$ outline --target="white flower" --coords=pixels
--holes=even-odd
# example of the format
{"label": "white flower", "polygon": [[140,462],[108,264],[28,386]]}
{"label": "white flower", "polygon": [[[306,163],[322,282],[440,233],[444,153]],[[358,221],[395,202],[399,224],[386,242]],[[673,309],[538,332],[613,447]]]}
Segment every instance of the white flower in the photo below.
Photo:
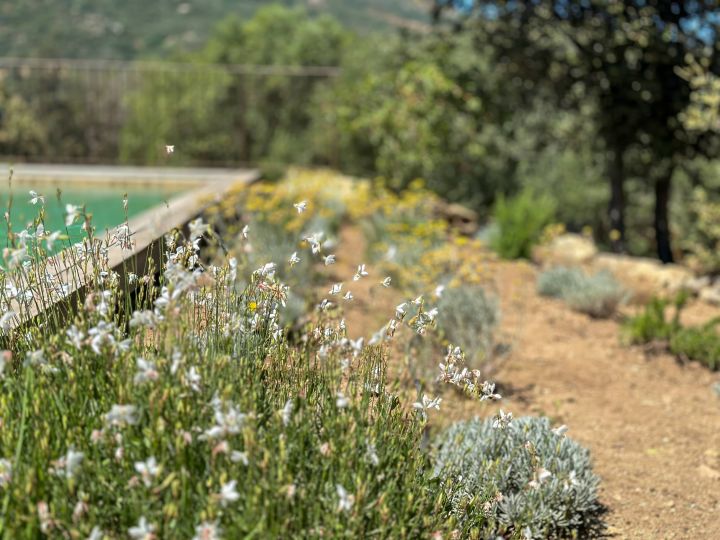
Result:
{"label": "white flower", "polygon": [[344,299],[348,301],[354,300],[353,299],[354,297],[351,291],[347,291],[343,298]]}
{"label": "white flower", "polygon": [[270,280],[273,277],[276,269],[276,266],[274,262],[269,262],[264,265],[255,272],[263,277],[268,277]]}
{"label": "white flower", "polygon": [[248,239],[249,231],[249,225],[246,224],[241,231],[241,235],[243,239]]}
{"label": "white flower", "polygon": [[552,476],[552,473],[546,469],[541,467],[535,471],[533,480],[528,483],[529,486],[535,488],[539,487],[542,482]]}
{"label": "white flower", "polygon": [[6,459],[0,459],[0,487],[4,487],[11,481],[12,477],[12,465],[10,461]]}
{"label": "white flower", "polygon": [[86,335],[75,326],[77,325],[72,325],[66,330],[66,334],[68,338],[68,343],[69,343],[79,350],[82,348],[82,342]]}
{"label": "white flower", "polygon": [[367,444],[367,456],[370,462],[374,466],[378,466],[380,462],[375,445],[369,442]]}
{"label": "white flower", "polygon": [[439,411],[442,398],[438,397],[431,399],[424,393],[420,402],[415,402],[412,407],[416,409],[422,413],[423,417],[426,417],[426,411],[430,409],[435,409]]}
{"label": "white flower", "polygon": [[136,407],[132,405],[121,405],[115,404],[105,416],[105,420],[108,425],[111,426],[123,427],[125,425],[133,425],[137,423],[136,411]]}
{"label": "white flower", "polygon": [[7,364],[11,361],[12,357],[12,352],[7,350],[2,350],[4,351],[0,351],[0,377],[2,377]]}
{"label": "white flower", "polygon": [[360,264],[353,278],[354,281],[357,281],[363,277],[368,275],[365,264]]}
{"label": "white flower", "polygon": [[66,204],[65,211],[66,209],[66,214],[65,225],[70,226],[76,219],[79,215],[80,208],[78,206],[70,204]]}
{"label": "white flower", "polygon": [[43,349],[39,349],[34,351],[28,351],[26,354],[26,359],[24,363],[25,366],[30,366],[43,365],[48,363],[45,357]]}
{"label": "white flower", "polygon": [[335,258],[336,256],[333,254],[324,257],[324,262],[325,266],[328,266],[336,263]]}
{"label": "white flower", "polygon": [[11,310],[6,311],[0,318],[0,327],[4,333],[8,333],[12,328],[12,319],[16,316],[16,312]]}
{"label": "white flower", "polygon": [[301,213],[305,211],[307,207],[308,203],[306,200],[304,200],[294,204],[293,205],[296,209],[298,213]]}
{"label": "white flower", "polygon": [[31,197],[30,201],[29,202],[34,205],[35,205],[39,202],[44,205],[45,203],[45,197],[42,195],[30,189],[29,193]]}
{"label": "white flower", "polygon": [[136,360],[136,364],[138,371],[135,375],[133,380],[135,384],[142,384],[149,381],[153,381],[158,379],[159,375],[153,362],[146,360],[139,356]]}
{"label": "white flower", "polygon": [[402,320],[406,314],[407,303],[403,302],[396,307],[396,311],[395,316],[397,319]]}
{"label": "white flower", "polygon": [[48,250],[52,251],[54,246],[54,243],[59,239],[61,235],[60,231],[55,231],[45,237],[45,239],[47,247]]}
{"label": "white flower", "polygon": [[439,285],[435,288],[434,293],[435,297],[441,297],[442,293],[444,292],[445,286],[446,285]]}
{"label": "white flower", "polygon": [[336,295],[340,293],[342,289],[343,285],[342,283],[336,283],[335,285],[334,283],[329,291],[330,296],[331,295]]}
{"label": "white flower", "polygon": [[174,153],[175,146],[173,145],[165,145],[166,152],[167,154],[171,154]]}
{"label": "white flower", "polygon": [[155,537],[153,533],[155,529],[154,525],[148,523],[146,518],[144,516],[139,519],[138,523],[135,527],[131,527],[128,531],[130,537],[134,540],[154,540]]}
{"label": "white flower", "polygon": [[415,305],[419,305],[422,303],[423,299],[422,295],[420,296],[419,296],[411,302],[411,303]]}
{"label": "white flower", "polygon": [[385,277],[381,283],[382,286],[386,288],[390,287],[391,281],[392,280],[391,277],[387,276],[389,277]]}
{"label": "white flower", "polygon": [[186,374],[186,378],[187,382],[191,389],[195,391],[200,391],[200,387],[201,377],[193,365]]}
{"label": "white flower", "polygon": [[569,428],[564,424],[556,428],[552,429],[553,433],[558,436],[563,436],[567,432]]}
{"label": "white flower", "polygon": [[193,241],[200,238],[210,230],[210,225],[205,223],[201,217],[194,220],[189,223],[190,236],[190,240]]}
{"label": "white flower", "polygon": [[141,475],[143,482],[146,487],[150,487],[154,478],[156,477],[159,472],[159,467],[155,458],[152,456],[144,462],[135,462],[134,467],[137,472]]}
{"label": "white flower", "polygon": [[513,416],[512,412],[504,413],[505,412],[501,409],[498,414],[493,420],[492,427],[496,429],[505,429],[511,424]]}
{"label": "white flower", "polygon": [[76,452],[72,447],[67,451],[66,455],[60,458],[55,462],[56,474],[64,476],[69,479],[73,477],[83,461],[84,455],[82,452]]}
{"label": "white flower", "polygon": [[250,465],[249,464],[249,460],[248,456],[246,452],[236,451],[232,451],[230,455],[230,460],[235,463],[239,462],[246,466]]}
{"label": "white flower", "polygon": [[220,540],[221,536],[221,530],[217,523],[217,522],[204,522],[195,527],[195,535],[192,540]]}
{"label": "white flower", "polygon": [[280,412],[281,417],[284,425],[287,426],[290,422],[292,416],[293,408],[293,401],[290,399],[288,399],[285,404],[283,408]]}
{"label": "white flower", "polygon": [[95,526],[88,537],[87,540],[102,540],[104,536],[103,532],[99,527]]}
{"label": "white flower", "polygon": [[292,267],[301,261],[301,259],[297,256],[297,252],[293,252],[289,259],[289,263],[291,267]]}
{"label": "white flower", "polygon": [[205,438],[214,439],[240,433],[245,423],[247,415],[241,412],[231,403],[225,403],[221,402],[215,398],[213,404],[215,411],[215,419],[216,425],[205,432]]}
{"label": "white flower", "polygon": [[349,404],[349,401],[347,397],[341,392],[337,392],[336,397],[336,406],[339,408],[347,408]]}
{"label": "white flower", "polygon": [[338,511],[342,512],[351,510],[354,503],[354,495],[348,493],[342,485],[338,484],[336,486],[337,495],[339,499],[338,507]]}
{"label": "white flower", "polygon": [[222,505],[225,506],[229,503],[239,500],[240,496],[236,489],[237,480],[233,480],[227,483],[226,483],[221,486],[221,490],[218,496],[220,500]]}

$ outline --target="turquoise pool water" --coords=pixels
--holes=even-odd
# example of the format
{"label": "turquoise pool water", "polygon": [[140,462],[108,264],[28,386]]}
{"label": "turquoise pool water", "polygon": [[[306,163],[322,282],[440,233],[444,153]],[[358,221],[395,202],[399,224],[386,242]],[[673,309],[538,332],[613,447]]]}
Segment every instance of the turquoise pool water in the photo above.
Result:
{"label": "turquoise pool water", "polygon": [[[125,221],[123,200],[126,193],[128,200],[128,216],[132,217],[157,205],[165,203],[183,191],[182,187],[165,187],[157,185],[118,185],[106,186],[93,184],[73,185],[65,187],[61,185],[23,182],[13,185],[11,191],[7,185],[0,187],[0,215],[9,210],[13,231],[17,232],[29,226],[38,215],[41,207],[40,201],[32,205],[29,191],[33,190],[45,197],[45,228],[47,232],[59,230],[65,233],[66,203],[85,208],[87,213],[92,216],[92,222],[98,236],[104,235],[105,229],[114,227]],[[71,242],[75,242],[84,237],[81,218],[68,228]]]}

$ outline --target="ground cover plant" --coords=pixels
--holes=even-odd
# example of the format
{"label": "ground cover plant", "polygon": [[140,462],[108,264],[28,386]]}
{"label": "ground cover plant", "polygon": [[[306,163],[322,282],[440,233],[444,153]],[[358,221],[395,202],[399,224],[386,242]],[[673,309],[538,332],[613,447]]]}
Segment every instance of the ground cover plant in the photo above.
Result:
{"label": "ground cover plant", "polygon": [[[654,298],[644,307],[643,311],[626,319],[623,324],[623,339],[629,344],[659,344],[681,359],[698,361],[714,371],[720,368],[720,336],[717,327],[720,322],[720,318],[716,317],[701,325],[694,325],[686,326],[681,324],[680,315],[687,303],[689,296],[686,292],[680,292],[672,299],[666,299]],[[673,316],[668,319],[666,312],[671,305],[673,309]]]}
{"label": "ground cover plant", "polygon": [[588,275],[578,268],[572,268],[556,267],[543,272],[538,276],[537,283],[538,292],[542,295],[563,299],[572,309],[597,318],[604,318],[612,316],[616,311],[618,306],[627,299],[628,293],[609,272],[602,271],[592,275]]}
{"label": "ground cover plant", "polygon": [[[566,425],[552,429],[547,418],[524,417],[514,420],[503,429],[498,429],[499,420],[473,420],[456,423],[440,435],[436,440],[435,473],[438,477],[453,479],[457,486],[452,502],[453,510],[462,522],[470,522],[481,531],[479,537],[488,538],[505,535],[510,531],[520,531],[525,538],[547,538],[576,536],[591,533],[600,526],[599,517],[602,511],[597,491],[599,480],[592,470],[588,451],[564,435]],[[478,496],[493,497],[497,504],[478,504]]]}

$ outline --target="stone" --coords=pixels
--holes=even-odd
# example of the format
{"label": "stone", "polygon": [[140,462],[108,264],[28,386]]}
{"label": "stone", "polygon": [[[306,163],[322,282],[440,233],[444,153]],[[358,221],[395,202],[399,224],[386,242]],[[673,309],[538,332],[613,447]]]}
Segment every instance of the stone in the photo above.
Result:
{"label": "stone", "polygon": [[698,467],[697,470],[700,476],[712,480],[716,480],[720,479],[720,471],[708,466],[703,464]]}
{"label": "stone", "polygon": [[532,258],[534,262],[544,267],[561,266],[581,266],[586,264],[592,260],[598,252],[597,248],[592,240],[578,234],[568,233],[557,236],[553,239],[549,243],[537,246],[533,249]]}

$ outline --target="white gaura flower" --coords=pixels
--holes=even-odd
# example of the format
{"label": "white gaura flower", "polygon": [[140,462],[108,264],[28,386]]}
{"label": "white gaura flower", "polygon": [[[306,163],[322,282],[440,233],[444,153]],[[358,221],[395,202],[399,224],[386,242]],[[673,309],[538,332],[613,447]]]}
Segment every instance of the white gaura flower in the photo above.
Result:
{"label": "white gaura flower", "polygon": [[3,376],[5,368],[12,358],[12,352],[8,350],[2,350],[0,353],[0,378]]}
{"label": "white gaura flower", "polygon": [[275,273],[276,267],[275,262],[269,262],[264,265],[256,271],[256,275],[257,274],[263,277],[268,277],[266,278],[272,279]]}
{"label": "white gaura flower", "polygon": [[293,403],[292,399],[288,399],[285,404],[282,410],[280,410],[280,414],[284,425],[286,426],[289,424],[292,417],[293,408]]}
{"label": "white gaura flower", "polygon": [[337,392],[336,395],[336,406],[341,409],[346,408],[348,407],[349,403],[349,399],[341,392]]}
{"label": "white gaura flower", "polygon": [[357,281],[364,277],[368,275],[368,273],[366,270],[366,265],[364,264],[360,264],[354,276],[353,277],[353,281]]}
{"label": "white gaura flower", "polygon": [[380,462],[375,444],[367,442],[367,457],[370,462],[373,466],[378,466]]}
{"label": "white gaura flower", "polygon": [[335,264],[336,260],[336,256],[333,254],[332,254],[325,257],[324,258],[324,265],[327,266],[334,264]]}
{"label": "white gaura flower", "polygon": [[191,389],[197,392],[200,391],[200,387],[201,377],[196,368],[193,365],[186,374],[186,380]]}
{"label": "white gaura flower", "polygon": [[536,488],[540,486],[542,482],[548,479],[552,476],[552,473],[546,469],[541,467],[534,472],[534,476],[532,480],[527,484],[531,487]]}
{"label": "white gaura flower", "polygon": [[347,291],[345,295],[343,297],[346,301],[350,301],[354,299],[354,297],[351,291]]}
{"label": "white gaura flower", "polygon": [[73,345],[76,349],[80,350],[82,347],[82,342],[85,338],[85,334],[77,328],[77,326],[73,324],[66,331],[67,340],[69,344]]}
{"label": "white gaura flower", "polygon": [[246,224],[241,231],[241,235],[243,239],[247,240],[249,235],[249,225]]}
{"label": "white gaura flower", "polygon": [[158,475],[160,469],[154,456],[152,456],[143,462],[135,462],[134,465],[135,470],[139,473],[146,487],[150,487],[154,478]]}
{"label": "white gaura flower", "polygon": [[492,427],[496,429],[505,429],[511,424],[513,417],[512,412],[505,413],[501,408],[498,414],[493,420]]}
{"label": "white gaura flower", "polygon": [[420,296],[419,296],[411,302],[411,303],[415,305],[419,305],[422,304],[423,298],[421,294]]}
{"label": "white gaura flower", "polygon": [[154,529],[155,531],[155,525],[148,523],[147,519],[143,515],[139,520],[137,525],[129,529],[128,533],[133,540],[155,540]]}
{"label": "white gaura flower", "polygon": [[381,283],[382,286],[386,288],[389,288],[392,280],[391,277],[387,276],[389,277],[385,277]]}
{"label": "white gaura flower", "polygon": [[446,285],[438,285],[434,290],[434,296],[438,298],[441,297],[442,293],[444,292],[445,286]]}
{"label": "white gaura flower", "polygon": [[247,452],[243,452],[235,450],[231,452],[230,456],[230,460],[235,463],[241,463],[246,466],[250,465],[249,464],[249,460]]}
{"label": "white gaura flower", "polygon": [[54,243],[61,237],[61,232],[59,231],[55,231],[45,236],[45,240],[48,251],[52,251],[54,247]]}
{"label": "white gaura flower", "polygon": [[222,505],[225,506],[229,503],[235,502],[239,500],[240,496],[236,489],[237,480],[232,480],[226,483],[221,486],[221,490],[217,497],[220,499]]}
{"label": "white gaura flower", "polygon": [[45,203],[45,197],[42,195],[33,190],[30,190],[29,193],[30,197],[31,197],[29,202],[34,205],[36,205],[39,201],[43,206]]}
{"label": "white gaura flower", "polygon": [[209,224],[205,223],[201,217],[194,220],[189,223],[190,236],[190,240],[193,241],[200,238],[210,230]]}
{"label": "white gaura flower", "polygon": [[142,384],[149,381],[154,381],[158,379],[159,375],[154,363],[139,356],[136,360],[136,366],[138,371],[135,375],[133,380],[135,384]]}
{"label": "white gaura flower", "polygon": [[403,302],[396,307],[395,317],[400,320],[401,320],[405,317],[406,313],[407,303]]}
{"label": "white gaura flower", "polygon": [[327,299],[323,299],[318,307],[320,311],[325,311],[329,309],[333,304]]}
{"label": "white gaura flower", "polygon": [[306,200],[304,200],[297,203],[292,204],[296,209],[298,213],[301,213],[305,211],[307,207],[308,203]]}
{"label": "white gaura flower", "polygon": [[65,225],[68,226],[72,225],[79,215],[80,207],[75,205],[70,204],[66,204],[65,209],[66,212]]}
{"label": "white gaura flower", "polygon": [[339,501],[338,504],[338,512],[346,512],[351,510],[354,504],[355,499],[354,495],[348,493],[346,489],[340,484],[336,484],[336,490]]}
{"label": "white gaura flower", "polygon": [[131,405],[124,405],[114,404],[111,409],[110,412],[106,413],[105,418],[106,424],[113,427],[123,427],[126,425],[133,425],[137,423],[137,410],[135,406]]}
{"label": "white gaura flower", "polygon": [[167,155],[174,153],[175,146],[173,145],[165,145],[166,154],[169,154]]}
{"label": "white gaura flower", "polygon": [[47,364],[47,362],[43,349],[39,349],[34,351],[28,351],[26,354],[26,358],[24,364],[26,366],[34,366]]}
{"label": "white gaura flower", "polygon": [[424,418],[426,414],[429,409],[435,409],[439,411],[442,398],[438,397],[430,399],[426,394],[423,394],[421,401],[413,403],[413,408],[420,411]]}
{"label": "white gaura flower", "polygon": [[221,529],[217,523],[218,522],[204,522],[195,527],[195,535],[192,540],[221,540]]}
{"label": "white gaura flower", "polygon": [[343,285],[342,283],[336,283],[335,285],[334,283],[329,291],[330,296],[331,295],[336,295],[340,293],[342,289]]}
{"label": "white gaura flower", "polygon": [[54,462],[56,475],[64,476],[68,479],[73,478],[82,463],[84,456],[83,452],[77,452],[71,447],[64,456]]}
{"label": "white gaura flower", "polygon": [[553,429],[552,430],[553,433],[558,436],[564,436],[564,434],[569,430],[568,426],[564,425],[564,424],[560,426]]}
{"label": "white gaura flower", "polygon": [[0,329],[6,334],[13,328],[12,322],[17,313],[11,310],[6,311],[0,318]]}
{"label": "white gaura flower", "polygon": [[293,252],[288,261],[290,266],[292,267],[294,266],[302,260],[297,256],[297,252]]}
{"label": "white gaura flower", "polygon": [[0,487],[4,487],[8,485],[12,479],[12,464],[9,460],[2,458],[4,459],[0,459]]}

